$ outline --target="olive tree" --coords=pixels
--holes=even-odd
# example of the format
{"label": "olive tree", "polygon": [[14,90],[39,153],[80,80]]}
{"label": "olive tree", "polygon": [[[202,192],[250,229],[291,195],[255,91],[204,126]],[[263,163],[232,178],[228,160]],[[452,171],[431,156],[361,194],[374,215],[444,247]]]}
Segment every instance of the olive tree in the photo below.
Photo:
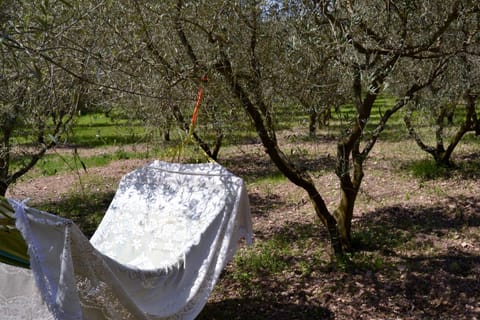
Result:
{"label": "olive tree", "polygon": [[[442,47],[438,40],[459,20],[475,12],[476,6],[464,7],[461,1],[445,4],[415,1],[369,1],[360,3],[351,1],[322,2],[320,16],[325,16],[332,26],[334,36],[345,41],[338,46],[338,60],[345,68],[346,81],[351,82],[351,99],[356,111],[351,123],[337,142],[337,164],[336,173],[340,182],[341,196],[340,203],[333,212],[336,219],[343,245],[348,248],[351,234],[351,223],[355,201],[364,176],[363,164],[391,116],[406,105],[416,93],[430,84],[443,72],[448,63],[448,57],[455,49]],[[383,113],[378,123],[371,123],[370,117],[374,103],[387,85],[396,81],[396,75],[413,70],[418,73],[403,88],[397,88],[397,99],[393,106]],[[420,63],[428,63],[427,71],[419,74],[416,67]],[[374,129],[367,130],[367,123]]]}
{"label": "olive tree", "polygon": [[16,181],[36,164],[46,152],[57,144],[71,124],[79,105],[86,102],[89,95],[89,89],[84,80],[90,76],[90,69],[92,50],[95,44],[89,37],[89,30],[85,28],[84,21],[99,5],[81,1],[72,2],[62,1],[1,1],[0,30],[0,84],[1,88],[0,107],[0,195],[4,195],[9,185]]}
{"label": "olive tree", "polygon": [[[462,22],[460,30],[455,33],[456,39],[451,41],[461,41],[461,51],[450,59],[448,67],[445,73],[429,86],[427,90],[417,95],[410,103],[404,119],[409,132],[419,147],[433,157],[437,165],[448,167],[453,165],[451,158],[454,151],[464,136],[469,132],[473,132],[480,137],[480,123],[478,114],[479,110],[477,103],[480,92],[479,83],[480,79],[478,42],[480,38],[478,20],[471,21],[467,20]],[[455,113],[465,113],[462,117],[454,119]]]}

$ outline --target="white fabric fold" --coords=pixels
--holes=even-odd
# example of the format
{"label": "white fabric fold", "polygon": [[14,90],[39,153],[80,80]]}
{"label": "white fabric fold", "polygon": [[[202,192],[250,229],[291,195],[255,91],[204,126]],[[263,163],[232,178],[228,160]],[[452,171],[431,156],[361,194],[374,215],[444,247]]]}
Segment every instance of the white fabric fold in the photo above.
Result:
{"label": "white fabric fold", "polygon": [[[28,244],[32,271],[27,276],[34,278],[42,298],[51,313],[45,319],[102,319],[194,319],[202,310],[221,272],[236,250],[239,239],[243,237],[251,244],[252,230],[248,198],[243,181],[217,164],[174,164],[158,161],[123,176],[113,200],[93,237],[89,241],[71,221],[27,206],[23,203],[10,200],[15,210],[16,225]],[[0,312],[10,307],[18,309],[6,295],[7,287],[0,283]],[[28,299],[38,299],[38,293],[27,289],[16,296]],[[17,275],[8,267],[11,280]],[[25,277],[25,270],[19,270],[18,275]],[[37,315],[34,319],[43,319]]]}

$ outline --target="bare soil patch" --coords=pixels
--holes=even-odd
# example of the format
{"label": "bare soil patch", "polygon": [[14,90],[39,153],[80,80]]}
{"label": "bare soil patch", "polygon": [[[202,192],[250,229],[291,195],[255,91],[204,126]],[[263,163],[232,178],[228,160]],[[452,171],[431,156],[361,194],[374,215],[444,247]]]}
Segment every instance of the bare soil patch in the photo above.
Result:
{"label": "bare soil patch", "polygon": [[[7,197],[14,198],[22,200],[28,198],[33,203],[55,202],[61,200],[73,192],[82,192],[82,188],[93,188],[93,191],[99,191],[109,189],[114,190],[121,177],[125,174],[152,161],[150,160],[129,159],[118,161],[112,161],[108,166],[102,167],[88,168],[87,171],[80,170],[74,173],[67,173],[35,178],[26,178],[12,186],[7,193]],[[90,182],[93,178],[95,185]]]}

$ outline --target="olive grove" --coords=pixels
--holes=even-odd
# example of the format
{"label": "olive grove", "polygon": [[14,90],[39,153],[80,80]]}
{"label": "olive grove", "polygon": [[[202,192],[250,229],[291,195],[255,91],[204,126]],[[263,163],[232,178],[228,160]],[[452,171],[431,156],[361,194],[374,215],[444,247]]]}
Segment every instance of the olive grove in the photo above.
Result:
{"label": "olive grove", "polygon": [[[0,103],[1,123],[0,192],[35,164],[42,155],[57,142],[81,104],[93,99],[107,105],[107,99],[115,98],[128,114],[133,114],[149,125],[161,127],[167,140],[172,126],[188,133],[191,112],[200,86],[206,91],[202,112],[202,124],[210,130],[189,132],[209,157],[217,160],[224,137],[249,122],[271,160],[283,175],[306,192],[319,219],[327,227],[334,255],[341,257],[352,248],[352,221],[355,203],[365,175],[364,165],[392,115],[408,107],[407,115],[413,113],[415,104],[427,98],[437,100],[437,92],[446,97],[467,78],[451,77],[456,65],[463,65],[466,73],[473,68],[478,42],[478,29],[475,25],[480,9],[475,1],[460,0],[450,1],[331,0],[277,1],[245,0],[238,1],[212,0],[189,1],[185,0],[123,0],[92,3],[87,1],[38,3],[20,2],[3,3],[1,19],[2,89],[5,93]],[[343,122],[342,133],[336,137],[336,170],[339,198],[336,207],[328,207],[307,166],[279,143],[277,113],[290,108],[304,112],[310,119],[308,132],[313,140],[320,114],[328,121],[330,109],[353,105],[354,114]],[[471,78],[455,98],[462,96],[475,112],[477,93],[475,75],[470,73]],[[371,118],[374,104],[382,94],[396,96],[394,104],[383,112],[376,124]],[[13,130],[27,130],[34,145],[18,151],[12,143]],[[12,156],[25,158],[22,168],[8,167]],[[468,119],[468,131],[478,125],[474,111]],[[421,143],[412,124],[409,131]],[[464,39],[458,35],[467,29]]]}
{"label": "olive grove", "polygon": [[[273,2],[251,1],[230,2],[224,1],[185,1],[180,0],[161,3],[135,2],[139,10],[147,14],[169,32],[169,41],[161,43],[161,50],[176,50],[175,57],[192,81],[206,74],[224,87],[248,115],[267,153],[280,171],[292,182],[305,190],[314,206],[317,215],[328,230],[334,252],[338,257],[351,248],[351,224],[356,197],[364,177],[364,163],[392,114],[404,107],[418,92],[433,83],[445,70],[452,56],[460,50],[455,42],[442,41],[457,24],[478,12],[477,4],[460,1],[446,3],[411,1],[371,1],[359,3],[354,1],[295,1]],[[342,94],[344,101],[354,105],[356,113],[346,124],[337,141],[336,172],[339,183],[340,200],[336,208],[328,208],[308,170],[288,155],[278,142],[275,115],[279,108],[295,99],[287,88],[302,77],[301,88],[319,88],[334,84]],[[374,103],[387,86],[402,82],[396,89],[397,100],[394,105],[384,113],[378,123],[373,124],[374,130],[366,131]],[[316,101],[329,101],[333,90],[315,90]],[[314,95],[307,92],[309,99]]]}

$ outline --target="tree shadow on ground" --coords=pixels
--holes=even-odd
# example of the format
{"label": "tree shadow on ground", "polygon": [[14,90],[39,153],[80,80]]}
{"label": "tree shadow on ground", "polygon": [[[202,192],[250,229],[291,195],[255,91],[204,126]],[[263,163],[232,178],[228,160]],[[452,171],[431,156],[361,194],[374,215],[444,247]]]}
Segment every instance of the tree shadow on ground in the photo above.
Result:
{"label": "tree shadow on ground", "polygon": [[271,194],[262,195],[256,192],[252,192],[248,195],[251,206],[252,216],[267,216],[270,211],[276,208],[287,206],[288,204],[284,197],[279,196],[281,195],[270,193]]}
{"label": "tree shadow on ground", "polygon": [[[247,181],[253,181],[264,178],[273,177],[283,178],[283,175],[268,157],[264,155],[259,155],[256,157],[252,157],[252,155],[238,155],[240,156],[228,157],[221,164],[225,166],[234,174],[243,178]],[[327,154],[324,156],[306,157],[299,154],[291,154],[290,158],[300,170],[314,171],[331,170],[335,167],[335,158]]]}
{"label": "tree shadow on ground", "polygon": [[321,320],[334,319],[331,311],[326,308],[314,305],[287,303],[279,303],[274,300],[269,301],[264,299],[244,298],[246,299],[228,299],[215,303],[211,303],[207,304],[200,315],[195,319],[200,320],[211,320],[216,319],[220,320],[227,319],[232,320],[236,319],[267,320],[273,319],[280,320],[307,320],[316,319]]}
{"label": "tree shadow on ground", "polygon": [[356,270],[352,276],[364,289],[360,300],[385,313],[394,312],[406,317],[444,319],[442,318],[471,319],[480,316],[480,302],[477,297],[480,290],[480,257],[478,249],[480,241],[477,229],[480,225],[480,197],[448,197],[445,202],[430,206],[396,206],[383,208],[367,214],[358,220],[355,237],[358,249],[372,253],[376,259],[381,259],[385,266],[382,270]]}
{"label": "tree shadow on ground", "polygon": [[388,269],[374,272],[368,271],[358,271],[350,275],[348,280],[343,279],[343,285],[345,289],[340,295],[346,295],[345,291],[354,293],[352,303],[358,305],[366,305],[366,309],[375,308],[375,314],[396,315],[401,315],[403,319],[474,319],[480,315],[480,305],[478,299],[478,292],[480,292],[480,259],[478,255],[466,253],[461,251],[452,250],[445,254],[421,255],[412,257],[401,256],[396,265]]}
{"label": "tree shadow on ground", "polygon": [[444,167],[436,165],[433,157],[422,159],[397,161],[398,167],[401,171],[405,171],[413,173],[415,176],[424,180],[433,180],[441,178],[446,178],[455,177],[466,180],[476,180],[480,179],[480,152],[474,152],[474,153],[458,155],[452,158],[452,167]]}
{"label": "tree shadow on ground", "polygon": [[230,157],[221,162],[226,167],[233,173],[238,176],[239,176],[248,181],[254,181],[261,178],[280,176],[282,175],[277,168],[267,156],[261,155],[254,157],[250,155],[237,155],[239,156]]}
{"label": "tree shadow on ground", "polygon": [[[382,208],[365,214],[354,222],[354,238],[357,244],[356,251],[351,255],[352,264],[346,268],[330,263],[323,253],[328,238],[324,226],[299,221],[289,222],[272,230],[256,239],[281,239],[281,243],[302,250],[288,251],[275,259],[282,259],[286,267],[283,271],[271,274],[257,273],[241,284],[230,276],[222,285],[225,289],[225,300],[208,304],[201,319],[357,319],[361,318],[372,319],[472,319],[480,317],[480,302],[477,297],[480,290],[480,236],[477,229],[480,225],[480,197],[451,197],[430,206],[406,206],[400,205]],[[248,292],[237,299],[228,299],[228,292],[243,292]],[[251,299],[253,292],[257,298]]]}
{"label": "tree shadow on ground", "polygon": [[444,202],[427,206],[403,206],[401,205],[381,208],[372,212],[366,214],[357,221],[360,226],[371,227],[381,226],[388,233],[392,230],[404,230],[413,233],[427,233],[447,231],[449,229],[460,229],[465,226],[480,226],[480,197],[471,197],[459,196],[457,197],[447,197]]}

